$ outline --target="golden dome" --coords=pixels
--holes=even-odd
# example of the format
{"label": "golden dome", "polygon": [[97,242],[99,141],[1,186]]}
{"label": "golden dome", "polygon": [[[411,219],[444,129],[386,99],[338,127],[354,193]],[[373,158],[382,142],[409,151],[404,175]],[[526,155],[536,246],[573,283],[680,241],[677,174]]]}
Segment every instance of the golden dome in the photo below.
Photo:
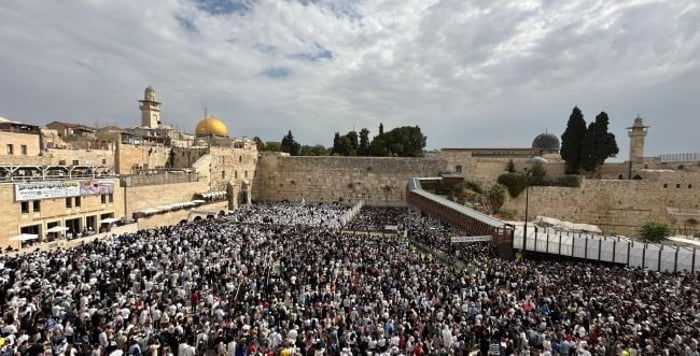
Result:
{"label": "golden dome", "polygon": [[219,119],[215,117],[211,116],[207,116],[200,121],[197,125],[195,131],[195,136],[199,137],[204,136],[213,136],[228,137],[228,130],[225,124]]}

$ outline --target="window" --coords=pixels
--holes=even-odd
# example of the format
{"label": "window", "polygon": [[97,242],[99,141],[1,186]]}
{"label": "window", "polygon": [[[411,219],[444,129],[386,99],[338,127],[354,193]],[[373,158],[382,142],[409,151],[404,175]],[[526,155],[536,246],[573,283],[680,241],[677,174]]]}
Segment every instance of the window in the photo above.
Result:
{"label": "window", "polygon": [[234,171],[234,178],[237,179],[238,179],[238,172],[236,171]]}
{"label": "window", "polygon": [[79,160],[73,160],[72,163],[72,165],[76,166],[79,165]]}
{"label": "window", "polygon": [[38,200],[34,201],[33,202],[33,212],[37,213],[40,212],[40,201]]}
{"label": "window", "polygon": [[26,156],[27,154],[27,145],[21,145],[20,150],[21,155],[22,155]]}
{"label": "window", "polygon": [[71,207],[72,209],[72,198],[66,198],[66,208],[70,209]]}
{"label": "window", "polygon": [[242,161],[242,156],[239,156],[239,163],[243,162]]}
{"label": "window", "polygon": [[667,188],[668,186],[668,184],[664,184],[663,187],[663,188]]}
{"label": "window", "polygon": [[81,199],[80,197],[76,197],[75,200],[75,207],[79,208],[80,206],[81,208]]}
{"label": "window", "polygon": [[13,144],[7,144],[7,155],[13,155],[14,153],[14,148]]}
{"label": "window", "polygon": [[457,165],[455,168],[456,173],[462,173],[462,167],[461,165]]}
{"label": "window", "polygon": [[247,178],[248,176],[248,171],[244,171],[244,177]]}
{"label": "window", "polygon": [[107,200],[107,195],[103,194],[101,196],[101,202],[102,204],[106,204]]}
{"label": "window", "polygon": [[224,179],[225,179],[225,170],[222,170],[221,173],[221,178]]}
{"label": "window", "polygon": [[24,214],[28,214],[29,212],[29,203],[27,202],[21,202],[21,213]]}
{"label": "window", "polygon": [[680,188],[682,186],[680,184],[676,184],[676,188]]}
{"label": "window", "polygon": [[107,160],[104,158],[100,161],[103,162],[100,164],[105,165],[107,164]]}
{"label": "window", "polygon": [[66,161],[64,160],[59,160],[59,163],[57,164],[62,165],[66,165]]}
{"label": "window", "polygon": [[113,202],[113,194],[111,193],[109,194],[108,195],[108,202],[111,203]]}

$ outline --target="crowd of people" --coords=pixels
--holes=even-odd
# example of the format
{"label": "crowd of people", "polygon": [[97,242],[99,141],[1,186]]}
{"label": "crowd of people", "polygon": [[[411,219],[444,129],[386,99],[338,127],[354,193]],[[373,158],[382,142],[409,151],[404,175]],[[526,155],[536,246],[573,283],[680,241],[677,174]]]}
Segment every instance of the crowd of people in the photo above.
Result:
{"label": "crowd of people", "polygon": [[347,206],[337,203],[329,204],[314,204],[302,202],[287,202],[261,202],[254,205],[243,206],[234,212],[232,218],[238,222],[252,224],[258,224],[269,223],[281,225],[298,225],[318,227],[325,227],[337,229],[342,227],[345,223],[343,218],[349,209]]}
{"label": "crowd of people", "polygon": [[[0,258],[0,301],[2,305],[0,355],[41,355],[50,347],[54,355],[238,355],[446,355],[450,354],[547,355],[697,355],[700,335],[700,284],[693,273],[668,273],[566,262],[505,261],[489,255],[486,243],[451,245],[448,237],[461,233],[419,212],[404,209],[362,209],[354,219],[366,221],[340,229],[338,218],[346,209],[338,206],[291,203],[276,204],[266,203],[240,209],[234,219],[210,220],[148,230],[95,241],[70,249]],[[390,236],[352,234],[347,227],[382,226],[385,218],[402,226],[405,232]],[[412,242],[458,257],[464,265],[453,264],[416,248]]]}

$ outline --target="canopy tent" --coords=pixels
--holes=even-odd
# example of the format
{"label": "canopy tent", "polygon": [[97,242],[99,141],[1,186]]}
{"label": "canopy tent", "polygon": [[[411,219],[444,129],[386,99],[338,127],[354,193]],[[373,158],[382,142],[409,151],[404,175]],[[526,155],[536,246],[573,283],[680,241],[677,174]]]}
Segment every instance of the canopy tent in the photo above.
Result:
{"label": "canopy tent", "polygon": [[142,213],[150,215],[155,214],[160,212],[161,211],[153,208],[148,208],[144,210],[143,209]]}
{"label": "canopy tent", "polygon": [[53,233],[64,232],[69,230],[70,229],[64,226],[57,225],[52,227],[45,231],[48,233]]}
{"label": "canopy tent", "polygon": [[104,223],[110,224],[119,221],[119,219],[113,218],[112,218],[101,219],[101,223],[106,224]]}
{"label": "canopy tent", "polygon": [[9,238],[9,241],[23,241],[21,242],[39,239],[37,234],[33,234],[23,233],[22,234]]}
{"label": "canopy tent", "polygon": [[206,203],[206,201],[205,200],[197,199],[196,200],[192,200],[192,203],[197,204]]}

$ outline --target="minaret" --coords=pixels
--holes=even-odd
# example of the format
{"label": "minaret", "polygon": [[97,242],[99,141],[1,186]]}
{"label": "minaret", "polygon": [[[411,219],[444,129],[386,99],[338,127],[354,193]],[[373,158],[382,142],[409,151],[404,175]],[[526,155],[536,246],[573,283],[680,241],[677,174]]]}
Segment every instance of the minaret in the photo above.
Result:
{"label": "minaret", "polygon": [[144,100],[139,100],[140,104],[140,108],[142,116],[142,122],[140,126],[150,128],[158,128],[160,124],[160,104],[162,103],[156,101],[156,95],[154,89],[149,85],[145,90],[144,96]]}
{"label": "minaret", "polygon": [[634,121],[633,126],[627,128],[630,140],[629,161],[635,163],[643,163],[644,159],[644,145],[645,137],[647,134],[647,130],[650,126],[643,125],[642,118],[638,116]]}

